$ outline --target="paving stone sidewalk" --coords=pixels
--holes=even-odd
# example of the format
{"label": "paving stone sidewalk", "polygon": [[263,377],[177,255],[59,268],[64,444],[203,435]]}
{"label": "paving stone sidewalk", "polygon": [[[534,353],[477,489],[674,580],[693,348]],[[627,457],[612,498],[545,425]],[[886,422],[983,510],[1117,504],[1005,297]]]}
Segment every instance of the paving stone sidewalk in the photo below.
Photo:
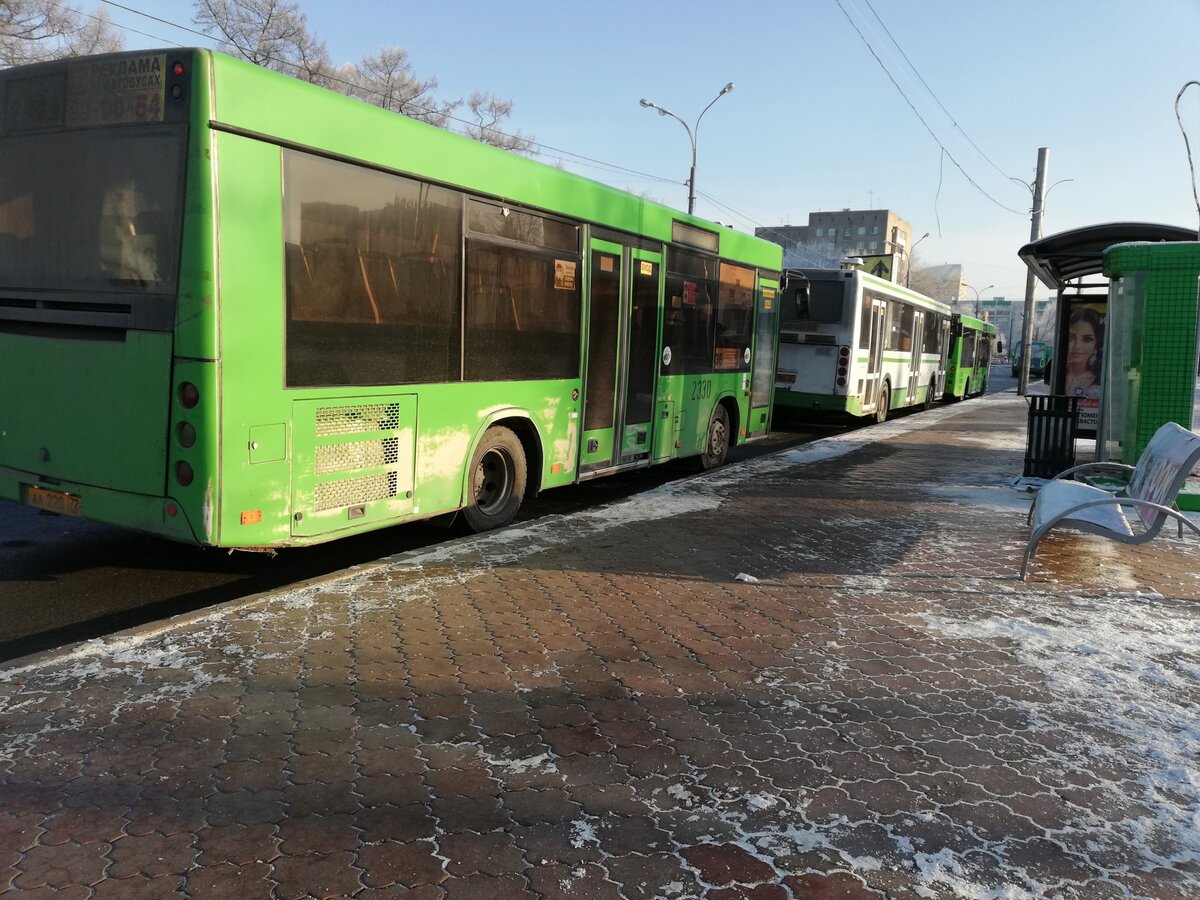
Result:
{"label": "paving stone sidewalk", "polygon": [[1028,583],[1017,581],[1029,497],[1011,484],[1023,465],[1024,401],[1011,394],[968,401],[697,477],[603,508],[398,557],[381,566],[0,669],[0,895],[70,898],[665,898],[1196,898],[1200,891],[1200,544],[1168,538],[1130,548],[1079,535],[1046,538]]}

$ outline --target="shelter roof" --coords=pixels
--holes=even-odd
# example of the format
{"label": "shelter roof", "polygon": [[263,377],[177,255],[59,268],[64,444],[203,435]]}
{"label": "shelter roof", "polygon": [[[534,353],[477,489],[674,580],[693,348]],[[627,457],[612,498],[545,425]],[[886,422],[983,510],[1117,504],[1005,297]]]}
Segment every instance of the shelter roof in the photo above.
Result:
{"label": "shelter roof", "polygon": [[1094,225],[1062,232],[1028,243],[1018,251],[1018,256],[1047,287],[1060,291],[1070,281],[1102,272],[1104,250],[1115,244],[1134,242],[1192,241],[1197,239],[1197,230],[1159,224],[1132,222],[1116,222]]}

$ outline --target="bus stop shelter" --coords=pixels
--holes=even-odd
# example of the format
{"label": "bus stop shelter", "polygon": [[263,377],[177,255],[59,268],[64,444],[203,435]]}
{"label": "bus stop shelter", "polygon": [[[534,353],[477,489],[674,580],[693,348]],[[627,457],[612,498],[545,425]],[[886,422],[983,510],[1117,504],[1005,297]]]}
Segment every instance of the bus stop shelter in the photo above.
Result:
{"label": "bus stop shelter", "polygon": [[[1057,395],[1077,393],[1068,384],[1067,364],[1072,316],[1080,310],[1091,310],[1091,320],[1105,321],[1108,306],[1109,282],[1103,275],[1104,252],[1113,245],[1127,243],[1196,241],[1196,230],[1160,224],[1135,222],[1115,222],[1084,227],[1054,234],[1026,244],[1018,252],[1018,256],[1046,286],[1057,293],[1057,311],[1053,360],[1050,379],[1051,393]],[[1084,396],[1080,398],[1078,429],[1081,435],[1094,436],[1098,425],[1101,397]]]}

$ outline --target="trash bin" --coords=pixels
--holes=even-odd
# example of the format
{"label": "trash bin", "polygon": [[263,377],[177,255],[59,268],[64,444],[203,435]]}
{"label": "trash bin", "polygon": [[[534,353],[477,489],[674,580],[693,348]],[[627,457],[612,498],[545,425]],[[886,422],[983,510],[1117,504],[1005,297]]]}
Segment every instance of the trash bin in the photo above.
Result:
{"label": "trash bin", "polygon": [[1027,441],[1023,475],[1028,477],[1051,478],[1075,464],[1075,441],[1079,398],[1074,396],[1050,395],[1027,395],[1029,404]]}

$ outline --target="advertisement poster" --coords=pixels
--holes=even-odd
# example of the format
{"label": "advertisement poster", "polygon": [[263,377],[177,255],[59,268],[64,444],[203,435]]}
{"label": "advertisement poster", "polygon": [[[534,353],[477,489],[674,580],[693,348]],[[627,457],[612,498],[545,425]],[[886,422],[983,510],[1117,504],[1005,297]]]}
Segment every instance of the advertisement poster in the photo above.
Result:
{"label": "advertisement poster", "polygon": [[1105,308],[1103,304],[1079,304],[1072,305],[1068,326],[1068,336],[1065,379],[1065,394],[1080,397],[1078,424],[1079,429],[1094,431],[1098,427],[1101,392],[1101,379],[1105,331]]}

